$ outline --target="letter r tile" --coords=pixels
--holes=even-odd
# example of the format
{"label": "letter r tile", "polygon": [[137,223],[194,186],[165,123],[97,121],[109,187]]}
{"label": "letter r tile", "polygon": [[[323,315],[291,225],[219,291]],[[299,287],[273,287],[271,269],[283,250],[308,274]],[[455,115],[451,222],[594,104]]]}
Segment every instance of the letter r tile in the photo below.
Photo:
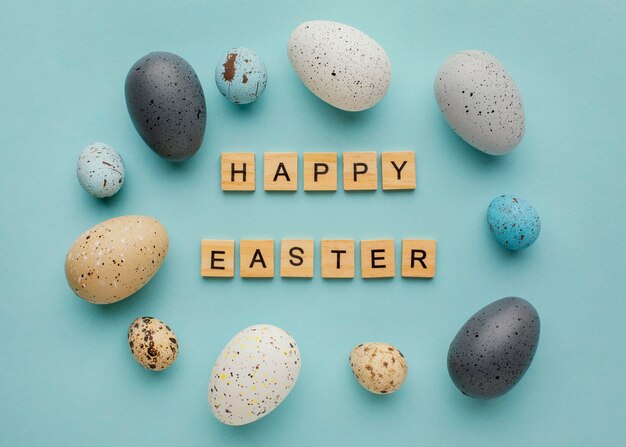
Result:
{"label": "letter r tile", "polygon": [[402,243],[402,276],[416,278],[434,278],[436,270],[436,240],[418,240],[404,239]]}

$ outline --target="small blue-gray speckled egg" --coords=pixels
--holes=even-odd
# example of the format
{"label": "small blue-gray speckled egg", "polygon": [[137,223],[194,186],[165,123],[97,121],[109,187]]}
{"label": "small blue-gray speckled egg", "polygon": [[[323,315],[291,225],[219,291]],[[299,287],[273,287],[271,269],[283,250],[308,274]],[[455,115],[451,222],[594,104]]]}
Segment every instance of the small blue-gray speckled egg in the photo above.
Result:
{"label": "small blue-gray speckled egg", "polygon": [[221,94],[231,102],[237,104],[247,104],[256,101],[262,94],[265,89],[267,82],[267,73],[265,65],[261,59],[251,50],[246,48],[235,48],[228,51],[223,59],[217,64],[215,72],[215,80],[217,87]]}
{"label": "small blue-gray speckled egg", "polygon": [[125,176],[125,171],[123,161],[120,155],[111,147],[104,143],[93,143],[84,148],[79,157],[77,164],[77,177],[81,185],[87,192],[96,197],[101,198],[111,197],[117,193],[123,185]]}
{"label": "small blue-gray speckled egg", "polygon": [[510,250],[518,250],[526,248],[534,243],[540,234],[541,224],[538,214],[532,205],[520,198],[509,195],[502,195],[492,200],[488,208],[487,219],[490,230],[499,244]]}

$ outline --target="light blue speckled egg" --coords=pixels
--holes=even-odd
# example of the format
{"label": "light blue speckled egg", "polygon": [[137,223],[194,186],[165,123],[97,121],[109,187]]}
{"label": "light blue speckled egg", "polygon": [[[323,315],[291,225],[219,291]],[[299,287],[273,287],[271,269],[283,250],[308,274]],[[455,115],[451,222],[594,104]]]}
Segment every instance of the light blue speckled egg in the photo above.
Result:
{"label": "light blue speckled egg", "polygon": [[499,244],[510,250],[518,250],[526,248],[534,243],[540,233],[541,225],[539,217],[535,209],[527,202],[521,198],[509,195],[502,195],[492,200],[488,208],[487,219],[490,230]]}
{"label": "light blue speckled egg", "polygon": [[267,74],[265,65],[261,59],[251,50],[246,48],[235,48],[228,51],[225,56],[218,64],[215,71],[215,79],[219,92],[230,101],[236,104],[246,104],[257,100],[261,95],[265,89],[267,81]]}
{"label": "light blue speckled egg", "polygon": [[120,190],[123,185],[125,176],[125,171],[123,161],[120,155],[111,147],[104,143],[93,143],[84,148],[79,157],[77,164],[77,176],[81,185],[87,192],[96,197],[101,198],[109,197],[114,195]]}

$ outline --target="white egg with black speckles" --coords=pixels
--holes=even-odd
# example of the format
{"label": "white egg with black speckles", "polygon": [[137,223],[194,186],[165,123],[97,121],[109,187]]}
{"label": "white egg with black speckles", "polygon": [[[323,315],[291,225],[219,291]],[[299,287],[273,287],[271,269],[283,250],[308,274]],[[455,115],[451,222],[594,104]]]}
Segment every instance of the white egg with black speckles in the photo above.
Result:
{"label": "white egg with black speckles", "polygon": [[480,151],[492,155],[502,155],[510,152],[518,146],[524,134],[525,126],[525,114],[519,91],[515,82],[500,61],[486,52],[474,50],[458,52],[446,59],[436,76],[434,87],[436,101],[450,127],[465,141]]}
{"label": "white egg with black speckles", "polygon": [[366,34],[350,26],[341,23],[329,21],[309,21],[301,24],[291,34],[288,45],[288,55],[292,66],[303,83],[319,98],[337,108],[348,111],[361,111],[371,108],[384,97],[390,84],[392,71],[390,61],[383,47]]}
{"label": "white egg with black speckles", "polygon": [[145,368],[154,371],[161,371],[171,366],[177,358],[179,350],[178,341],[174,332],[169,326],[162,321],[152,317],[139,317],[132,322],[128,330],[128,342],[131,353],[136,361]]}
{"label": "white egg with black speckles", "polygon": [[125,177],[125,170],[123,161],[119,153],[110,146],[104,143],[94,143],[85,147],[80,154],[77,164],[77,178],[82,187],[91,195],[100,198],[104,198],[113,196],[122,188]]}
{"label": "white egg with black speckles", "polygon": [[277,408],[290,393],[298,378],[301,366],[300,352],[294,339],[282,329],[272,325],[262,324],[249,327],[238,333],[225,347],[214,364],[209,383],[208,401],[214,416],[224,424],[237,426],[251,423],[265,416]]}

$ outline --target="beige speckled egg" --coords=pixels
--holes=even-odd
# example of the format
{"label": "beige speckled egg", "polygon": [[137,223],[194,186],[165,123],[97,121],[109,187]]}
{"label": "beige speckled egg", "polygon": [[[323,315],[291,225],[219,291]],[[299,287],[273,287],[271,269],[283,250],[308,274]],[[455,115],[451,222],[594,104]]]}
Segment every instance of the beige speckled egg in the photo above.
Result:
{"label": "beige speckled egg", "polygon": [[77,238],[67,253],[65,264],[65,271],[68,284],[79,297],[96,304],[110,304],[124,299],[141,289],[156,273],[165,259],[168,249],[168,237],[165,228],[154,218],[143,216],[122,216],[105,221],[91,228]]}
{"label": "beige speckled egg", "polygon": [[398,390],[405,381],[408,371],[407,363],[402,353],[396,348],[386,343],[374,342],[370,342],[359,345],[353,349],[350,355],[350,365],[356,378],[362,386],[372,393],[381,394],[389,394]]}
{"label": "beige speckled egg", "polygon": [[173,364],[178,354],[178,343],[175,333],[164,322],[152,317],[139,317],[131,323],[128,332],[128,343],[132,354],[136,361],[145,368],[156,371],[164,370]]}

